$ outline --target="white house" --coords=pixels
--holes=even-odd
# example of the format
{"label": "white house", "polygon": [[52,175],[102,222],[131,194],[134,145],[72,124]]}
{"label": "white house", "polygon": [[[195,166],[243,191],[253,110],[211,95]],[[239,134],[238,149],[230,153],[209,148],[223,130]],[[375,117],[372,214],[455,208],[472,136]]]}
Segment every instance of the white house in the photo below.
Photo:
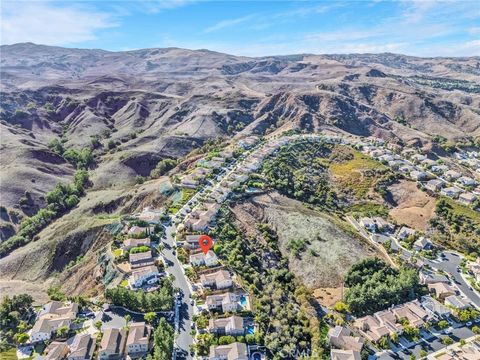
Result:
{"label": "white house", "polygon": [[462,174],[456,171],[452,170],[448,170],[448,171],[444,173],[444,177],[448,180],[451,181],[459,178],[463,175]]}
{"label": "white house", "polygon": [[126,352],[129,357],[133,359],[141,357],[147,354],[149,350],[151,329],[144,322],[130,323],[128,336],[126,342]]}
{"label": "white house", "polygon": [[410,236],[411,235],[415,235],[416,231],[415,230],[404,226],[399,230],[398,237],[399,239],[403,240]]}
{"label": "white house", "polygon": [[466,176],[463,176],[457,179],[457,183],[458,183],[465,186],[473,186],[477,183],[476,182],[475,180],[471,178]]}
{"label": "white house", "polygon": [[371,232],[375,232],[376,230],[376,224],[374,220],[371,218],[365,217],[360,219],[359,224],[366,229]]}
{"label": "white house", "polygon": [[226,345],[222,345],[216,346],[212,345],[210,348],[209,360],[248,360],[248,353],[246,344],[237,342]]}
{"label": "white house", "polygon": [[456,199],[462,192],[463,191],[459,189],[454,187],[446,187],[448,188],[443,188],[440,193],[445,196],[447,196]]}
{"label": "white house", "polygon": [[216,266],[218,263],[218,259],[215,253],[211,250],[210,250],[205,254],[202,252],[197,253],[193,254],[191,254],[189,258],[191,266],[202,266],[204,265],[208,267]]}
{"label": "white house", "polygon": [[158,268],[154,265],[150,265],[144,267],[138,268],[132,271],[132,273],[129,279],[129,283],[132,288],[136,288],[140,287],[146,283],[149,284],[157,283],[159,274]]}
{"label": "white house", "polygon": [[210,295],[206,297],[206,303],[208,310],[221,310],[224,312],[234,312],[238,309],[237,296],[236,294],[229,292],[226,293]]}
{"label": "white house", "polygon": [[209,287],[213,286],[217,289],[223,289],[231,287],[233,283],[230,273],[226,270],[223,269],[216,272],[207,274],[200,274],[200,281],[203,287]]}
{"label": "white house", "polygon": [[65,304],[59,301],[52,301],[43,306],[39,313],[36,321],[30,333],[31,342],[36,342],[49,340],[54,332],[59,328],[66,326],[68,329],[78,313],[78,304],[74,303]]}
{"label": "white house", "polygon": [[208,331],[220,335],[229,335],[236,336],[243,335],[245,330],[244,329],[244,323],[243,318],[239,316],[234,315],[226,318],[209,319]]}

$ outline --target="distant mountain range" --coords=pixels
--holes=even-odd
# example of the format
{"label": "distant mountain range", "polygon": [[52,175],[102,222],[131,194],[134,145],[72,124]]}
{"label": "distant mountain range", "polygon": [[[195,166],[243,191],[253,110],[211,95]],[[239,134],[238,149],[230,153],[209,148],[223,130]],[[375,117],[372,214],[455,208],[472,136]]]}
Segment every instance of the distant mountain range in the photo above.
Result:
{"label": "distant mountain range", "polygon": [[[70,179],[74,171],[73,167],[46,146],[54,139],[62,139],[66,147],[80,148],[91,145],[93,139],[103,144],[105,150],[98,150],[98,164],[91,174],[95,189],[122,187],[133,183],[136,176],[149,174],[159,160],[183,156],[209,139],[296,129],[313,132],[328,128],[337,128],[357,135],[374,135],[398,142],[410,142],[428,146],[431,135],[440,135],[448,139],[480,136],[480,58],[420,58],[394,54],[313,55],[309,54],[255,58],[233,56],[206,50],[189,50],[173,48],[112,52],[93,49],[73,49],[24,43],[1,46],[1,90],[2,100],[0,112],[1,140],[1,205],[28,215],[45,204],[43,195],[61,181]],[[2,232],[2,239],[11,235],[11,230]]]}

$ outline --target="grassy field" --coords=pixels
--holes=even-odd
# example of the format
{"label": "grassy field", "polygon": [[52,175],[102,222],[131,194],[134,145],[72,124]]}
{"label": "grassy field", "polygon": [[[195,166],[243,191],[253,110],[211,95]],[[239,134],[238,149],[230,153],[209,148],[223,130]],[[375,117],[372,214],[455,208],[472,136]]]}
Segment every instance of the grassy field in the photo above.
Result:
{"label": "grassy field", "polygon": [[386,171],[387,167],[365,155],[357,151],[343,147],[337,147],[334,152],[333,156],[340,154],[339,161],[332,162],[330,166],[330,170],[336,182],[338,182],[339,187],[348,189],[359,199],[364,198],[373,187],[378,178],[378,174]]}
{"label": "grassy field", "polygon": [[0,360],[17,360],[16,349],[17,348],[13,348],[3,352],[0,352]]}

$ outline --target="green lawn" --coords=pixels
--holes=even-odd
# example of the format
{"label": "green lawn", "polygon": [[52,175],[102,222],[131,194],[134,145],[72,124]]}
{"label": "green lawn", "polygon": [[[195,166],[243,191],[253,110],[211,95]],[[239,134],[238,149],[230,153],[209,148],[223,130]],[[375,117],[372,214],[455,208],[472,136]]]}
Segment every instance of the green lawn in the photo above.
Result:
{"label": "green lawn", "polygon": [[123,252],[123,250],[121,249],[116,249],[113,251],[113,255],[115,256],[115,258],[122,256]]}

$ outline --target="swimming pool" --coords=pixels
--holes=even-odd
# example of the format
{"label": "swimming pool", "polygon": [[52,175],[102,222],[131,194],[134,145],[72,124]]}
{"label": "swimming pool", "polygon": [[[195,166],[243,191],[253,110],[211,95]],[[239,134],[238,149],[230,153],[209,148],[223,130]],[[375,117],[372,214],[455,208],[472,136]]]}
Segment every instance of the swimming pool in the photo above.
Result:
{"label": "swimming pool", "polygon": [[255,329],[253,325],[248,325],[246,328],[246,334],[253,334],[255,333]]}
{"label": "swimming pool", "polygon": [[241,295],[239,299],[239,303],[244,309],[247,305],[247,300],[246,296],[242,295]]}

